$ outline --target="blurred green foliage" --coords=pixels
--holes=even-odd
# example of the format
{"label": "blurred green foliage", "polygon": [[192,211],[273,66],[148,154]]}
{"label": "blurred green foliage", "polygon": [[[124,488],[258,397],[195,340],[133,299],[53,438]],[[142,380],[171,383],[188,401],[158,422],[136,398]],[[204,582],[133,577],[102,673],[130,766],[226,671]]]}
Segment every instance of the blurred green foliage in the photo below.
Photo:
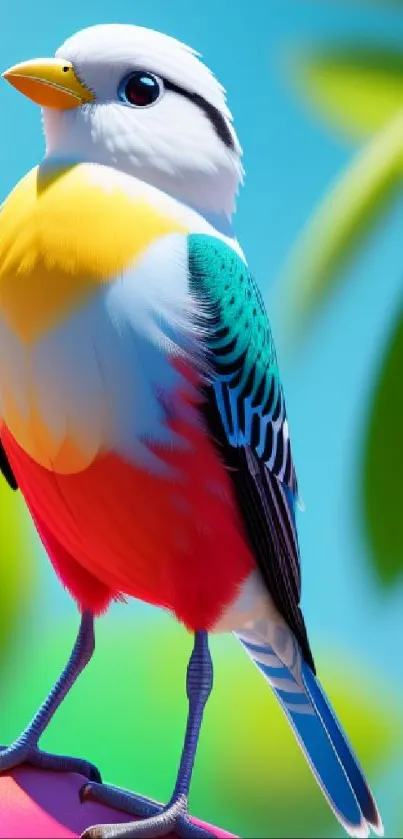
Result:
{"label": "blurred green foliage", "polygon": [[403,571],[403,525],[402,502],[403,448],[401,436],[403,427],[402,373],[403,369],[403,310],[400,310],[382,365],[381,375],[376,385],[366,436],[364,474],[364,499],[367,523],[377,569],[382,580],[388,584],[394,583]]}
{"label": "blurred green foliage", "polygon": [[284,273],[286,319],[293,343],[298,340],[336,284],[341,282],[346,275],[343,270],[389,207],[392,200],[401,188],[403,169],[403,53],[384,49],[330,45],[316,50],[296,52],[288,66],[289,77],[295,90],[317,114],[343,133],[356,139],[369,136],[369,141],[331,188],[319,205],[293,249]]}
{"label": "blurred green foliage", "polygon": [[[192,638],[166,615],[154,615],[145,621],[132,609],[128,620],[118,620],[115,616],[98,621],[96,656],[58,712],[43,740],[44,748],[87,757],[99,765],[105,779],[164,801],[171,795],[181,749],[187,710],[185,687],[186,670]],[[338,827],[267,684],[234,638],[224,635],[211,640],[215,671],[215,687],[207,707],[191,793],[191,813],[243,836],[313,836]],[[371,679],[352,661],[331,661],[327,653],[324,679],[332,699],[372,779],[397,746],[398,710],[383,702]],[[71,623],[62,626],[58,624],[28,642],[23,656],[17,660],[14,679],[2,704],[2,737],[11,740],[27,721],[61,669],[76,629]]]}
{"label": "blurred green foliage", "polygon": [[[383,47],[366,47],[348,44],[318,48],[296,54],[290,64],[294,88],[318,114],[338,130],[355,139],[370,138],[366,144],[323,199],[294,248],[284,274],[286,313],[292,345],[297,343],[336,285],[345,280],[347,263],[367,241],[376,221],[383,217],[392,200],[401,191],[403,168],[403,52]],[[362,486],[366,526],[376,567],[383,583],[394,583],[403,571],[403,520],[401,514],[401,489],[400,470],[403,464],[403,451],[401,443],[402,411],[402,327],[400,321],[396,332],[386,340],[385,363],[381,367],[368,417]]]}
{"label": "blurred green foliage", "polygon": [[390,48],[374,46],[363,46],[359,44],[338,45],[332,44],[325,49],[321,47],[308,51],[295,51],[289,61],[290,77],[293,88],[319,116],[329,123],[330,127],[355,140],[366,139],[385,125],[403,108],[403,53]]}
{"label": "blurred green foliage", "polygon": [[343,270],[351,258],[364,243],[374,224],[384,213],[400,185],[400,177],[403,170],[403,110],[356,157],[321,203],[293,250],[283,276],[285,292],[285,314],[290,344],[294,345],[299,341],[335,286],[344,279]]}
{"label": "blurred green foliage", "polygon": [[0,549],[1,553],[0,568],[0,589],[2,593],[0,615],[0,666],[11,652],[10,643],[14,633],[20,628],[23,621],[24,610],[33,593],[33,586],[35,575],[33,527],[20,494],[12,491],[1,474],[0,477],[0,526],[1,540]]}

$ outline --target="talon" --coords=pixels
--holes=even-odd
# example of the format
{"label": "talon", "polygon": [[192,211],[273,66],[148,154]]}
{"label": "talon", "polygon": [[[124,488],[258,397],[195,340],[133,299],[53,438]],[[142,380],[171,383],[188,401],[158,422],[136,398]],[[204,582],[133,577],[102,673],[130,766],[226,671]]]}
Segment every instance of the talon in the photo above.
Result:
{"label": "talon", "polygon": [[80,839],[102,839],[102,834],[100,831],[97,827],[91,827],[87,829],[81,834]]}
{"label": "talon", "polygon": [[[165,807],[151,807],[149,802],[149,815],[136,821],[117,824],[99,824],[87,828],[81,836],[81,839],[155,839],[175,833],[182,839],[211,839],[214,835],[209,831],[193,823],[190,819],[188,813],[186,796],[182,795]],[[96,800],[102,798],[104,802],[107,795],[109,804],[111,795],[117,796],[120,792],[115,788],[113,793],[101,787],[101,792],[96,789]],[[135,805],[139,804],[138,798],[132,793],[129,797],[126,793],[127,798],[131,800],[131,812],[134,813]],[[144,808],[144,799],[140,802]]]}
{"label": "talon", "polygon": [[97,783],[102,783],[102,777],[100,772],[96,766],[92,764],[88,763],[88,773],[86,773],[90,781]]}
{"label": "talon", "polygon": [[80,787],[79,791],[79,795],[80,803],[84,804],[84,802],[89,800],[91,791],[91,787],[87,782]]}

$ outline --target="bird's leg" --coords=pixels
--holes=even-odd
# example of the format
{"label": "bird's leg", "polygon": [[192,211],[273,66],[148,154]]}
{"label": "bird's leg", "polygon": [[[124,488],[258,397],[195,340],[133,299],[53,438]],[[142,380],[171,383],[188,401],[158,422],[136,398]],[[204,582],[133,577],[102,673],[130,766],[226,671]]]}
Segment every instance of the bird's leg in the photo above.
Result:
{"label": "bird's leg", "polygon": [[88,828],[82,835],[82,839],[133,839],[139,837],[143,839],[166,835],[174,832],[183,839],[194,838],[206,839],[210,834],[190,821],[188,815],[188,795],[205,704],[211,692],[213,680],[213,668],[209,649],[207,632],[195,632],[194,646],[187,670],[187,694],[189,702],[189,709],[183,749],[175,786],[169,803],[165,806],[118,788],[89,783],[82,789],[81,800],[96,800],[142,818],[142,820],[133,823],[99,825]]}
{"label": "bird's leg", "polygon": [[77,679],[91,658],[95,647],[93,614],[86,610],[82,615],[80,627],[72,653],[65,667],[56,683],[28,726],[10,747],[0,747],[0,772],[5,772],[23,763],[27,763],[45,769],[77,772],[95,781],[101,781],[101,777],[97,768],[90,763],[82,759],[50,754],[42,751],[38,747],[39,739],[50,722],[54,714]]}

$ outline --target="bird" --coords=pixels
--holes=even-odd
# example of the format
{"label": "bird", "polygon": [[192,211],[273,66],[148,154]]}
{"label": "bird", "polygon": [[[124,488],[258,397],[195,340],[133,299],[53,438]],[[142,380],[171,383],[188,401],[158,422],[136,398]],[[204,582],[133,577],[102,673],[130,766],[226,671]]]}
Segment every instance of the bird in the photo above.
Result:
{"label": "bird", "polygon": [[[273,691],[332,811],[350,836],[383,835],[382,819],[361,767],[319,681],[301,607],[301,567],[297,529],[298,485],[274,340],[264,301],[233,228],[237,197],[244,180],[243,154],[223,87],[194,50],[170,35],[131,24],[97,24],[70,36],[51,58],[23,61],[2,73],[8,83],[41,107],[46,147],[43,161],[21,179],[4,202],[0,214],[0,467],[12,490],[21,493],[54,570],[78,607],[81,622],[72,653],[56,684],[23,733],[0,753],[0,772],[26,761],[41,767],[85,774],[81,797],[115,806],[136,818],[123,825],[91,825],[82,835],[87,839],[161,836],[175,830],[183,837],[208,837],[208,832],[189,821],[188,796],[204,710],[213,687],[213,667],[209,644],[210,634],[232,632]],[[104,783],[97,767],[84,759],[42,752],[38,741],[95,650],[94,622],[115,601],[133,598],[166,610],[194,636],[186,677],[188,712],[182,752],[172,796],[166,805]]]}

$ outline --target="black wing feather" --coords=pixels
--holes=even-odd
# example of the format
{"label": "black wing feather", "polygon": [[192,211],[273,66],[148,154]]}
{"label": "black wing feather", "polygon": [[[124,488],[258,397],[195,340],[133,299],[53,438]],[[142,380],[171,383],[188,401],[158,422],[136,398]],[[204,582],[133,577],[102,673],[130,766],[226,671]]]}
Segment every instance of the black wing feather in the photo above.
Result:
{"label": "black wing feather", "polygon": [[18,485],[15,477],[9,462],[8,458],[1,440],[0,441],[0,470],[11,489],[15,491],[18,490]]}
{"label": "black wing feather", "polygon": [[298,639],[305,660],[315,673],[315,668],[300,604],[301,590],[299,549],[294,515],[297,490],[297,483],[290,445],[284,398],[279,378],[276,356],[268,318],[260,293],[245,263],[228,245],[208,235],[189,235],[189,264],[191,289],[198,302],[198,321],[210,370],[209,381],[205,387],[205,399],[201,408],[207,428],[230,475],[247,538],[259,569],[275,604]]}
{"label": "black wing feather", "polygon": [[205,422],[227,468],[231,479],[246,533],[258,567],[276,606],[285,619],[298,640],[305,660],[315,673],[315,666],[300,605],[301,589],[299,551],[295,528],[291,519],[292,515],[284,487],[249,447],[235,448],[229,444],[217,405],[213,388],[207,387],[205,391],[205,400],[201,407]]}

